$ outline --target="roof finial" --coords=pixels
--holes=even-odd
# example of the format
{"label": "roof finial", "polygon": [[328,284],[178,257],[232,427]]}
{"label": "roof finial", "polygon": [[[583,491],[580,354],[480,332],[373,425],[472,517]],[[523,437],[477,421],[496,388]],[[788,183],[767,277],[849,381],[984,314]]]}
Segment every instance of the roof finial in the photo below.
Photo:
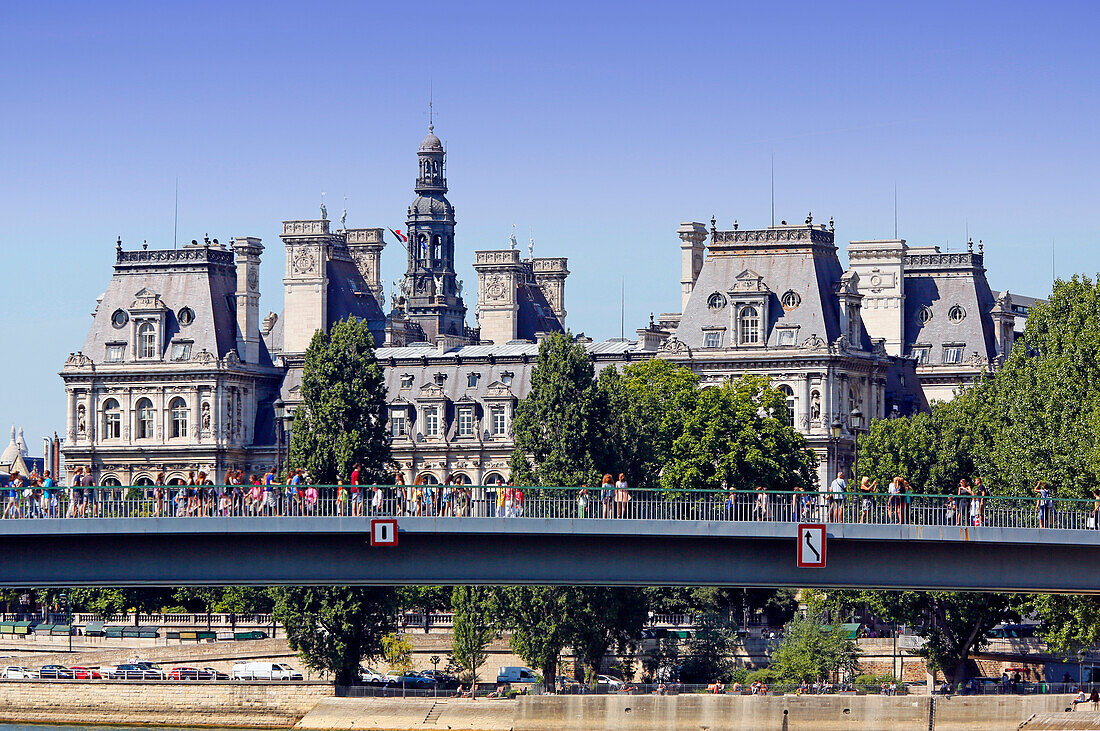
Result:
{"label": "roof finial", "polygon": [[984,255],[984,245],[982,240],[980,238],[979,243],[978,250],[980,255]]}
{"label": "roof finial", "polygon": [[433,106],[434,98],[434,83],[430,81],[429,110],[429,132],[434,132],[434,104]]}
{"label": "roof finial", "polygon": [[116,242],[116,251],[120,253],[121,253],[122,249],[122,243],[121,236],[119,235]]}
{"label": "roof finial", "polygon": [[812,224],[813,216],[812,217],[812,212],[809,212],[806,218],[805,222],[807,225]]}
{"label": "roof finial", "polygon": [[968,245],[967,243],[969,253],[973,253],[974,247],[973,241],[971,237],[969,240],[968,238]]}

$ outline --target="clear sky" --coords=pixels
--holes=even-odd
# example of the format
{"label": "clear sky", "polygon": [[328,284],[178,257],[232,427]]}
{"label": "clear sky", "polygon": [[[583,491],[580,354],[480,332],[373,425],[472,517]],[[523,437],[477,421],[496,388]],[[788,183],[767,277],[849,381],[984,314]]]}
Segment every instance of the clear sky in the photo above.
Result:
{"label": "clear sky", "polygon": [[[769,166],[774,154],[776,220],[835,219],[838,241],[893,237],[895,185],[900,235],[911,243],[963,247],[966,231],[984,242],[992,287],[1040,297],[1050,289],[1053,239],[1058,275],[1095,271],[1100,140],[1097,136],[1100,2],[740,3],[216,2],[7,2],[0,3],[0,109],[0,210],[4,292],[0,306],[0,426],[23,424],[34,455],[41,453],[41,435],[64,428],[61,368],[68,353],[81,347],[96,299],[109,280],[117,235],[127,247],[172,247],[174,181],[179,180],[179,240],[252,235],[264,240],[261,312],[282,310],[280,220],[317,217],[322,190],[335,220],[347,195],[348,225],[402,228],[416,171],[415,149],[426,131],[429,89],[434,88],[436,131],[448,147],[450,198],[457,208],[460,275],[472,292],[474,249],[506,246],[513,222],[524,245],[533,227],[537,254],[569,256],[568,326],[598,339],[619,336],[619,286],[625,277],[627,334],[646,323],[649,313],[679,310],[679,221],[718,218],[719,227],[767,225],[770,217]],[[405,268],[402,248],[391,242],[383,256],[387,284]]]}

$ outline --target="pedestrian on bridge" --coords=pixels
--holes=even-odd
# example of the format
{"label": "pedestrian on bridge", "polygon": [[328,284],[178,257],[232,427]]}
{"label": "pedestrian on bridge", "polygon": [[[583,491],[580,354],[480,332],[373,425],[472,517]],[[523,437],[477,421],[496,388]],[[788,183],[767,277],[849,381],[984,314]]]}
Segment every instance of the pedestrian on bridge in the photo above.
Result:
{"label": "pedestrian on bridge", "polygon": [[829,519],[834,522],[844,523],[843,511],[845,494],[848,488],[848,484],[844,477],[844,471],[839,471],[836,479],[830,484],[829,489],[828,501],[829,505]]}
{"label": "pedestrian on bridge", "polygon": [[878,484],[877,480],[872,482],[868,476],[863,476],[861,479],[859,489],[863,496],[861,500],[861,509],[859,523],[870,522],[870,515],[873,505],[873,494],[877,488]]}
{"label": "pedestrian on bridge", "polygon": [[971,500],[974,493],[967,480],[964,478],[959,481],[957,492],[958,497],[956,503],[956,515],[957,523],[960,527],[968,525],[970,518],[970,514]]}
{"label": "pedestrian on bridge", "polygon": [[1036,505],[1039,515],[1039,527],[1042,528],[1050,527],[1052,523],[1053,511],[1053,497],[1052,492],[1048,484],[1040,480],[1034,489],[1039,495]]}

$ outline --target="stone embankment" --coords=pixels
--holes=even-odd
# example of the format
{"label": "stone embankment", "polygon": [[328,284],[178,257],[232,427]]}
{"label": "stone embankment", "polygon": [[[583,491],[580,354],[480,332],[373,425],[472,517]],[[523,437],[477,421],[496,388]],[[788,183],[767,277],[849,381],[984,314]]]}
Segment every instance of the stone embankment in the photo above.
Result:
{"label": "stone embankment", "polygon": [[54,681],[0,681],[0,722],[266,727],[326,731],[333,729],[401,731],[430,728],[475,731],[655,731],[702,729],[709,731],[882,731],[1018,731],[1077,731],[1100,728],[1100,712],[1067,713],[1072,695],[954,697],[902,696],[726,696],[693,694],[676,696],[533,696],[516,700],[403,698],[335,698],[332,686],[326,683]]}
{"label": "stone embankment", "polygon": [[0,722],[153,725],[188,726],[291,727],[322,700],[333,695],[332,686],[327,683],[229,682],[207,683],[184,682],[60,681],[16,680],[0,682]]}

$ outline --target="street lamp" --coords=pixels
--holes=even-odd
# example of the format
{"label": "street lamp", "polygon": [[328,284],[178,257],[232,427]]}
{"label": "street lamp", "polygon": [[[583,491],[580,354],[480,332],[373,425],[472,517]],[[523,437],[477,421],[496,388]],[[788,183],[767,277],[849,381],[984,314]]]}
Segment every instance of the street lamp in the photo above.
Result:
{"label": "street lamp", "polygon": [[275,472],[277,480],[281,476],[282,464],[283,421],[286,413],[285,404],[281,398],[277,398],[273,404],[277,442],[277,458]]}
{"label": "street lamp", "polygon": [[862,425],[863,415],[860,409],[856,405],[849,414],[851,428],[853,435],[853,447],[854,451],[853,464],[853,468],[858,467],[858,437]]}
{"label": "street lamp", "polygon": [[834,439],[839,439],[841,435],[843,426],[838,417],[834,417],[834,418],[830,425],[831,429],[831,434]]}

